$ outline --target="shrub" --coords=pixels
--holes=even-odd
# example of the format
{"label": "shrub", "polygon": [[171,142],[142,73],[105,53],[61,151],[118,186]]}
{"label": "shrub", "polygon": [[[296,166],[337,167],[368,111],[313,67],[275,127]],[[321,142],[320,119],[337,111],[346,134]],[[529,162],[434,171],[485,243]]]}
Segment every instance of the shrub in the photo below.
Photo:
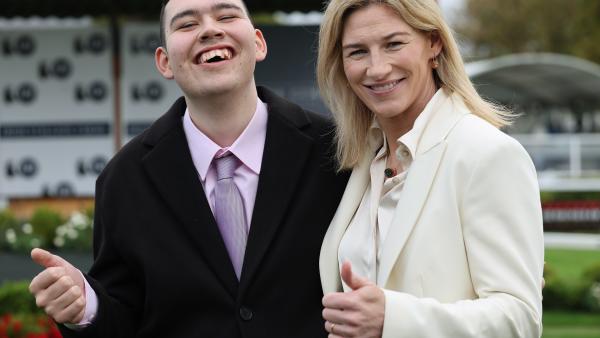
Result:
{"label": "shrub", "polygon": [[60,333],[55,324],[51,319],[44,315],[16,314],[17,315],[6,314],[0,317],[0,338],[62,338]]}
{"label": "shrub", "polygon": [[25,281],[18,282],[5,282],[0,288],[0,316],[9,313],[43,313],[36,305],[35,300],[29,291],[28,287],[29,283]]}
{"label": "shrub", "polygon": [[92,245],[93,229],[93,216],[90,216],[89,212],[84,213],[78,212],[74,212],[71,216],[65,223],[57,227],[55,233],[53,240],[53,244],[57,249],[76,250],[83,250],[90,249]]}
{"label": "shrub", "polygon": [[584,280],[582,290],[582,298],[581,302],[583,307],[587,310],[596,312],[600,312],[600,262],[595,265],[590,267],[584,272],[583,276]]}
{"label": "shrub", "polygon": [[18,224],[18,221],[12,213],[8,210],[2,210],[0,213],[0,249],[7,249],[9,246],[6,235],[8,230],[17,228]]}
{"label": "shrub", "polygon": [[544,309],[564,309],[573,307],[577,302],[573,294],[567,285],[557,275],[553,267],[546,263],[544,266],[544,273],[545,285],[542,291]]}
{"label": "shrub", "polygon": [[0,337],[17,338],[29,338],[33,337],[48,338],[60,338],[61,336],[54,322],[45,315],[41,309],[37,308],[34,297],[29,293],[27,280],[19,282],[7,282],[0,286]]}
{"label": "shrub", "polygon": [[63,222],[61,215],[57,212],[47,208],[41,208],[36,210],[31,218],[29,223],[31,224],[33,232],[32,234],[39,237],[41,242],[37,246],[52,248],[53,239],[54,239],[56,230]]}
{"label": "shrub", "polygon": [[27,253],[34,247],[38,247],[43,246],[44,243],[42,239],[39,235],[33,233],[33,228],[31,224],[25,223],[20,226],[6,230],[5,235],[7,246],[10,251],[16,252]]}
{"label": "shrub", "polygon": [[81,212],[74,212],[65,222],[58,212],[56,212],[46,208],[36,209],[34,214],[30,220],[26,222],[20,222],[8,211],[0,211],[0,250],[6,250],[14,252],[29,253],[33,247],[40,247],[52,250],[53,249],[76,251],[88,251],[92,248],[93,226],[93,216],[94,212],[93,208],[88,209]]}

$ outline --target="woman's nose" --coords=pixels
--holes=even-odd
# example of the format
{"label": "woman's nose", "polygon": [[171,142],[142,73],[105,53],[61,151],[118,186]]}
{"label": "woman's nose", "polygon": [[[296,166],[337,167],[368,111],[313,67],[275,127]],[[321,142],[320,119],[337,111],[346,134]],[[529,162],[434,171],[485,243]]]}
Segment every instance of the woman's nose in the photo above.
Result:
{"label": "woman's nose", "polygon": [[368,68],[366,73],[369,77],[377,79],[383,78],[390,73],[392,68],[390,64],[386,58],[381,56],[377,54],[372,54]]}

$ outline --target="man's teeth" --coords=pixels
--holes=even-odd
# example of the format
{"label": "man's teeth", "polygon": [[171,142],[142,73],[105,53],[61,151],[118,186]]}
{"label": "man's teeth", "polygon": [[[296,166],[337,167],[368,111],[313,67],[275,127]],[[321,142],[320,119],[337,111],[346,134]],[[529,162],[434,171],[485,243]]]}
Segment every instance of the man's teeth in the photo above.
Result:
{"label": "man's teeth", "polygon": [[370,86],[370,88],[376,91],[386,91],[390,90],[396,86],[399,82],[400,81],[395,81],[390,83],[382,85],[374,85]]}
{"label": "man's teeth", "polygon": [[204,63],[208,62],[211,58],[219,57],[224,60],[228,60],[231,59],[232,55],[231,51],[228,49],[214,49],[216,50],[211,50],[202,54],[200,57],[200,63]]}

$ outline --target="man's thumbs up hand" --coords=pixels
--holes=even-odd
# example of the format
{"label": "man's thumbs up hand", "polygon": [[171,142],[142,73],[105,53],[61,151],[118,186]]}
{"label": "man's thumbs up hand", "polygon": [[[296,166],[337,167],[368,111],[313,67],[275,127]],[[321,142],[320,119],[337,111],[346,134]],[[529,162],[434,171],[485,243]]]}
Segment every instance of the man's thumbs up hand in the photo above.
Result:
{"label": "man's thumbs up hand", "polygon": [[42,272],[37,275],[32,281],[29,287],[30,292],[35,296],[37,306],[44,309],[47,314],[59,323],[68,323],[75,324],[80,322],[84,315],[86,303],[83,278],[81,272],[64,259],[58,256],[44,250],[36,248],[32,250],[31,255],[33,261],[45,268]]}

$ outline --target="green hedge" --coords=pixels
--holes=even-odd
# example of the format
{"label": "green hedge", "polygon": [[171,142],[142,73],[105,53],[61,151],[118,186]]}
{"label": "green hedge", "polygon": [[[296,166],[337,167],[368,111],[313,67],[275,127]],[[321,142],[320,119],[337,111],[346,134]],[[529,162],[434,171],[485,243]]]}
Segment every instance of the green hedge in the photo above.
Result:
{"label": "green hedge", "polygon": [[559,277],[552,266],[546,264],[544,270],[544,276],[546,284],[542,291],[543,295],[543,303],[544,309],[568,310],[579,311],[600,312],[600,262],[586,269],[581,280],[569,283]]}
{"label": "green hedge", "polygon": [[19,220],[8,210],[0,211],[0,250],[27,253],[34,247],[39,247],[51,250],[91,251],[92,243],[93,221],[93,210],[87,210],[83,212],[75,212],[69,217],[65,219],[57,212],[47,208],[38,208],[29,220]]}
{"label": "green hedge", "polygon": [[61,336],[54,322],[45,315],[43,311],[36,306],[34,297],[29,293],[27,280],[20,282],[7,282],[0,286],[0,337],[5,338],[60,338]]}

